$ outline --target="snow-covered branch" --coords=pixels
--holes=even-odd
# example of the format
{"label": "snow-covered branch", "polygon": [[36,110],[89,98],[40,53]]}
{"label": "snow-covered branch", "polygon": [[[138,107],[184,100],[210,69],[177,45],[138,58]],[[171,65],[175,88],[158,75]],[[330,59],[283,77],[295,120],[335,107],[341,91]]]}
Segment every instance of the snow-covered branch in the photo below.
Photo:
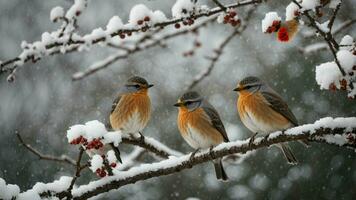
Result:
{"label": "snow-covered branch", "polygon": [[[327,117],[319,120],[312,124],[308,124],[288,129],[289,130],[275,132],[265,137],[256,138],[253,142],[249,143],[249,140],[239,141],[235,141],[219,145],[210,150],[203,150],[191,157],[191,154],[176,156],[171,156],[167,159],[160,162],[149,164],[142,164],[132,168],[127,171],[118,171],[112,176],[108,176],[81,186],[72,189],[72,198],[78,200],[87,199],[112,190],[117,189],[126,185],[156,177],[172,174],[192,167],[202,163],[210,161],[217,158],[238,153],[242,154],[279,143],[302,140],[308,140],[312,142],[319,142],[336,145],[349,148],[356,149],[356,117],[344,118],[335,118]],[[52,187],[47,187],[47,184],[42,184],[41,191],[37,185],[31,190],[24,193],[39,193],[42,197],[55,196],[63,199],[71,182],[69,181],[61,181],[66,183],[60,184],[56,187],[48,183]]]}
{"label": "snow-covered branch", "polygon": [[[10,73],[8,80],[10,81],[14,80],[14,74],[18,66],[21,66],[29,61],[36,62],[43,57],[60,53],[64,54],[69,52],[87,50],[94,44],[100,44],[105,45],[111,42],[111,38],[118,36],[123,39],[137,33],[136,35],[145,32],[152,31],[172,25],[178,26],[177,24],[183,23],[183,25],[188,26],[192,25],[195,20],[204,17],[208,17],[224,11],[220,6],[210,9],[203,5],[200,7],[194,4],[179,0],[172,6],[172,13],[173,17],[169,19],[160,11],[152,11],[142,4],[137,5],[133,7],[130,13],[130,18],[128,24],[123,24],[122,20],[117,16],[112,17],[107,26],[106,30],[99,28],[95,29],[89,34],[81,35],[75,31],[77,24],[76,18],[82,13],[87,4],[87,0],[75,0],[73,6],[65,13],[63,8],[57,7],[53,8],[51,12],[51,20],[55,22],[61,20],[63,25],[57,30],[50,33],[46,32],[42,34],[41,40],[31,43],[23,42],[22,46],[23,52],[18,56],[0,63],[0,74],[6,73]],[[230,9],[244,6],[263,2],[260,0],[246,0],[224,6],[228,9]]]}

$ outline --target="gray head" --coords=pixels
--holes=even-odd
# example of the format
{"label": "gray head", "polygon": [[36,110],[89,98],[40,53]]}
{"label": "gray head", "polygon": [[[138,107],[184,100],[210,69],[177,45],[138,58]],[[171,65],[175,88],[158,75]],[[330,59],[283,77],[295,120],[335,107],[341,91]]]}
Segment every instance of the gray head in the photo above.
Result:
{"label": "gray head", "polygon": [[199,108],[203,100],[203,98],[197,92],[193,91],[189,91],[189,92],[184,93],[178,100],[176,104],[174,104],[174,106],[179,107],[185,108],[189,110],[189,111],[193,111],[198,108]]}
{"label": "gray head", "polygon": [[265,83],[258,78],[256,77],[250,76],[245,78],[238,83],[236,88],[233,90],[239,92],[244,91],[253,92],[259,90]]}
{"label": "gray head", "polygon": [[146,90],[154,85],[148,83],[144,78],[138,76],[134,76],[130,78],[129,78],[126,83],[125,86],[126,91],[129,92],[146,91],[148,91]]}

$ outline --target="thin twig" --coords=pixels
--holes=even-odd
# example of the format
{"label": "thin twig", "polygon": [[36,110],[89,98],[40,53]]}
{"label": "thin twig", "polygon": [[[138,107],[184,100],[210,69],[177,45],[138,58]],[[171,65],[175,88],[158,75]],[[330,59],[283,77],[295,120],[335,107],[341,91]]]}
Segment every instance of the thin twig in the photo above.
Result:
{"label": "thin twig", "polygon": [[67,190],[66,195],[68,199],[72,198],[72,190],[74,185],[76,181],[80,176],[81,171],[84,169],[81,165],[81,161],[84,151],[85,151],[83,147],[81,145],[79,148],[79,151],[80,149],[79,153],[76,163],[76,171],[74,176],[70,184],[70,185]]}
{"label": "thin twig", "polygon": [[224,11],[226,12],[227,10],[227,8],[217,0],[211,0]]}
{"label": "thin twig", "polygon": [[59,162],[66,163],[71,165],[76,166],[76,162],[73,159],[66,155],[63,155],[59,157],[44,154],[34,148],[30,145],[26,143],[25,143],[23,139],[19,133],[16,133],[17,137],[21,144],[25,147],[31,152],[35,155],[38,156],[39,159],[44,160],[54,161]]}

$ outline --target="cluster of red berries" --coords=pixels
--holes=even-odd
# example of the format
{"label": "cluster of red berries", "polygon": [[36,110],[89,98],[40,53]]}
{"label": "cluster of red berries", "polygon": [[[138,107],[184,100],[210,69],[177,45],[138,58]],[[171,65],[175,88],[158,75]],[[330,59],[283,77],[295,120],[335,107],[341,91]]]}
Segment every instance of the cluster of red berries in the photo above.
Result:
{"label": "cluster of red berries", "polygon": [[[182,24],[185,26],[189,26],[193,25],[195,21],[194,22],[194,17],[189,17],[191,18],[186,18],[186,19],[182,21]],[[182,26],[181,25],[180,23],[176,23],[175,26],[176,29],[178,29]]]}
{"label": "cluster of red berries", "polygon": [[100,140],[99,138],[95,138],[86,145],[86,149],[95,149],[97,150],[103,147],[104,145]]}
{"label": "cluster of red berries", "polygon": [[107,174],[107,173],[104,167],[96,169],[96,172],[97,176],[101,177],[105,177]]}
{"label": "cluster of red berries", "polygon": [[71,141],[70,144],[75,145],[81,144],[86,147],[85,148],[89,150],[91,149],[95,149],[97,150],[103,147],[105,145],[101,142],[100,138],[96,138],[89,142],[88,143],[87,139],[82,136],[79,137]]}
{"label": "cluster of red berries", "polygon": [[281,25],[281,21],[277,20],[274,20],[271,26],[270,25],[266,31],[267,33],[271,33],[276,32],[280,29]]}
{"label": "cluster of red berries", "polygon": [[80,144],[87,145],[88,143],[87,144],[87,139],[82,136],[79,137],[71,141],[70,144],[75,145]]}
{"label": "cluster of red berries", "polygon": [[346,138],[354,144],[356,144],[356,136],[354,134],[350,133],[348,133]]}
{"label": "cluster of red berries", "polygon": [[230,24],[235,27],[236,26],[240,24],[241,22],[241,21],[238,17],[236,11],[232,10],[228,12],[224,17],[223,23],[226,24]]}

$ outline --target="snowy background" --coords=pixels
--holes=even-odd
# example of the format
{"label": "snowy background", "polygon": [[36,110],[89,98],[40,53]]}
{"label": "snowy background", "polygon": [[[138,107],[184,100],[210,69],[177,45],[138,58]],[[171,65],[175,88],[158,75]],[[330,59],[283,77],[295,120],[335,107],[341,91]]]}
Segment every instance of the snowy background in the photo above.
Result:
{"label": "snowy background", "polygon": [[[47,57],[35,64],[27,64],[17,72],[16,82],[10,84],[6,82],[6,76],[0,76],[0,176],[8,183],[18,184],[22,190],[29,189],[37,182],[50,182],[64,175],[72,176],[74,170],[66,165],[45,161],[40,161],[20,145],[15,135],[17,131],[32,145],[44,152],[57,155],[64,153],[75,157],[77,149],[67,143],[65,135],[69,126],[93,120],[105,121],[119,87],[132,75],[144,76],[147,80],[156,85],[149,91],[153,104],[153,117],[143,134],[152,137],[175,149],[185,152],[193,151],[179,135],[176,123],[177,109],[172,106],[196,74],[208,67],[209,61],[203,57],[212,55],[212,51],[232,30],[231,26],[216,24],[200,29],[198,37],[190,34],[169,41],[167,48],[156,47],[131,56],[112,65],[108,68],[80,81],[71,82],[72,74],[115,52],[97,45],[92,51]],[[204,199],[262,199],[266,198],[281,199],[308,199],[312,198],[333,199],[356,199],[356,167],[355,153],[350,150],[333,146],[314,144],[308,150],[298,144],[292,144],[300,165],[290,167],[276,148],[262,149],[239,165],[224,164],[231,181],[227,183],[217,182],[210,162],[179,173],[126,186],[115,192],[111,192],[104,198],[109,199],[125,198],[130,199],[161,199],[169,197],[176,199],[185,199],[189,197]],[[303,39],[300,33],[291,43],[285,44],[277,42],[274,36],[261,33],[261,22],[266,12],[275,11],[284,14],[287,4],[269,2],[261,5],[254,15],[246,31],[231,42],[209,77],[203,80],[195,89],[205,96],[217,108],[226,127],[231,140],[248,138],[251,133],[242,125],[236,112],[235,102],[237,95],[232,90],[238,81],[248,75],[259,76],[273,86],[287,101],[301,124],[313,122],[321,117],[356,116],[356,103],[339,92],[321,91],[315,80],[315,65],[332,60],[330,52],[326,51],[304,55],[297,49],[318,40],[312,39]],[[0,0],[0,59],[5,60],[19,54],[21,40],[31,41],[39,40],[42,32],[58,28],[48,19],[51,8],[57,5],[69,8],[73,1],[43,0],[24,1],[20,0]],[[88,7],[79,19],[80,33],[86,33],[97,27],[104,27],[113,15],[118,15],[127,22],[130,8],[137,3],[143,3],[153,9],[161,9],[168,17],[174,1],[153,0],[129,1],[104,0],[106,1],[89,1]],[[356,19],[356,5],[351,1],[344,1],[336,25],[344,19]],[[193,57],[183,58],[182,54],[192,48],[195,38],[202,42],[202,48],[198,49]],[[336,37],[338,42],[346,33],[355,37],[356,29],[354,25]],[[81,180],[83,184],[97,178],[94,174],[86,171]],[[242,14],[247,10],[241,7],[237,12]],[[211,2],[206,3],[211,7],[215,7]]]}

